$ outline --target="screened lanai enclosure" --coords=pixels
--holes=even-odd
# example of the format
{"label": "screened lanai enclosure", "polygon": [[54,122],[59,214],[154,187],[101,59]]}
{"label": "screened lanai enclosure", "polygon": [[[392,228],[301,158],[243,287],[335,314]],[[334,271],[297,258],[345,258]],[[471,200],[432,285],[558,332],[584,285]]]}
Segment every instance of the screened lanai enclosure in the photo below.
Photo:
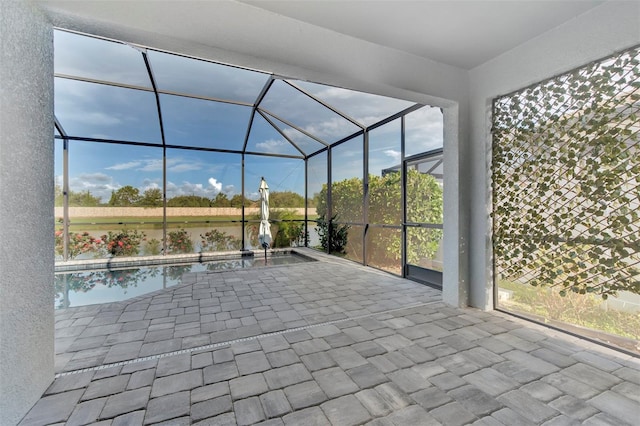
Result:
{"label": "screened lanai enclosure", "polygon": [[273,247],[307,246],[437,286],[441,285],[443,214],[443,114],[439,108],[300,80],[61,30],[55,30],[55,122],[56,256],[62,260],[248,250],[258,248],[259,206],[258,187],[263,176],[269,184]]}

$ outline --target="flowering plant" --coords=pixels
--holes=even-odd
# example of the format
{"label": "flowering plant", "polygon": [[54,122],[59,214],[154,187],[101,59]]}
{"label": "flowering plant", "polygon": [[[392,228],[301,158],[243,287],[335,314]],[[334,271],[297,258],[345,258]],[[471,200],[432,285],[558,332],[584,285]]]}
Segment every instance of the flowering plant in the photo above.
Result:
{"label": "flowering plant", "polygon": [[[81,254],[93,251],[96,251],[102,242],[101,240],[93,237],[87,231],[80,233],[68,232],[69,241],[67,250],[69,260],[74,258]],[[64,256],[64,232],[61,230],[55,230],[55,251],[57,255]]]}
{"label": "flowering plant", "polygon": [[133,229],[124,229],[115,232],[109,231],[107,235],[103,235],[102,238],[104,245],[104,250],[109,254],[113,256],[137,256],[141,242],[146,240],[146,233]]}
{"label": "flowering plant", "polygon": [[167,235],[167,252],[172,253],[193,253],[193,243],[187,231],[183,229],[178,230],[169,232]]}

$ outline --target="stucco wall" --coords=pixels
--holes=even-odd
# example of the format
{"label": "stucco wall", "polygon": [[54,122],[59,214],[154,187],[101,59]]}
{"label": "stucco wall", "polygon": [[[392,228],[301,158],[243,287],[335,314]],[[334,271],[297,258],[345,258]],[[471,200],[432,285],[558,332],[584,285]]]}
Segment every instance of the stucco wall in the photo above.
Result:
{"label": "stucco wall", "polygon": [[53,239],[41,237],[50,234],[53,226],[53,57],[52,28],[43,15],[27,1],[2,0],[0,5],[0,239],[2,246],[0,253],[0,425],[15,425],[47,388],[53,379],[54,365],[54,295],[52,281],[54,267],[53,250]]}
{"label": "stucco wall", "polygon": [[540,36],[470,71],[471,133],[470,170],[468,180],[471,190],[470,271],[470,305],[489,309],[493,307],[491,242],[491,223],[489,216],[491,201],[489,186],[490,147],[491,103],[492,99],[554,76],[640,43],[640,3],[633,1],[607,2]]}

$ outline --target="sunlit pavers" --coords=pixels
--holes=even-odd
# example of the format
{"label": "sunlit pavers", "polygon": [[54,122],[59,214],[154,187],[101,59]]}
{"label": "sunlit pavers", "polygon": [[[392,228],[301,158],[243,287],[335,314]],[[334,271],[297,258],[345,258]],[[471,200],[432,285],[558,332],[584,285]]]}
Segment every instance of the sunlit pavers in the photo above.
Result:
{"label": "sunlit pavers", "polygon": [[439,291],[344,261],[332,259],[303,265],[193,275],[187,284],[121,303],[58,311],[56,368],[61,373],[22,422],[26,425],[57,423],[115,425],[182,424],[357,425],[470,424],[485,425],[546,424],[634,424],[640,411],[640,360],[503,314],[448,307],[440,302]]}

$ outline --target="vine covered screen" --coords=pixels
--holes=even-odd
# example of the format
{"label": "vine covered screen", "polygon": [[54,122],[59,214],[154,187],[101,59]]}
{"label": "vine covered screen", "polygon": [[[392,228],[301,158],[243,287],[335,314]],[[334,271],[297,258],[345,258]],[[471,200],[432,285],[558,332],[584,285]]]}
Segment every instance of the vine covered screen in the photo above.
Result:
{"label": "vine covered screen", "polygon": [[634,351],[639,351],[640,317],[640,48],[635,48],[494,100],[492,135],[492,175],[494,268],[498,307],[524,313],[547,322],[571,325],[598,331],[594,336]]}

